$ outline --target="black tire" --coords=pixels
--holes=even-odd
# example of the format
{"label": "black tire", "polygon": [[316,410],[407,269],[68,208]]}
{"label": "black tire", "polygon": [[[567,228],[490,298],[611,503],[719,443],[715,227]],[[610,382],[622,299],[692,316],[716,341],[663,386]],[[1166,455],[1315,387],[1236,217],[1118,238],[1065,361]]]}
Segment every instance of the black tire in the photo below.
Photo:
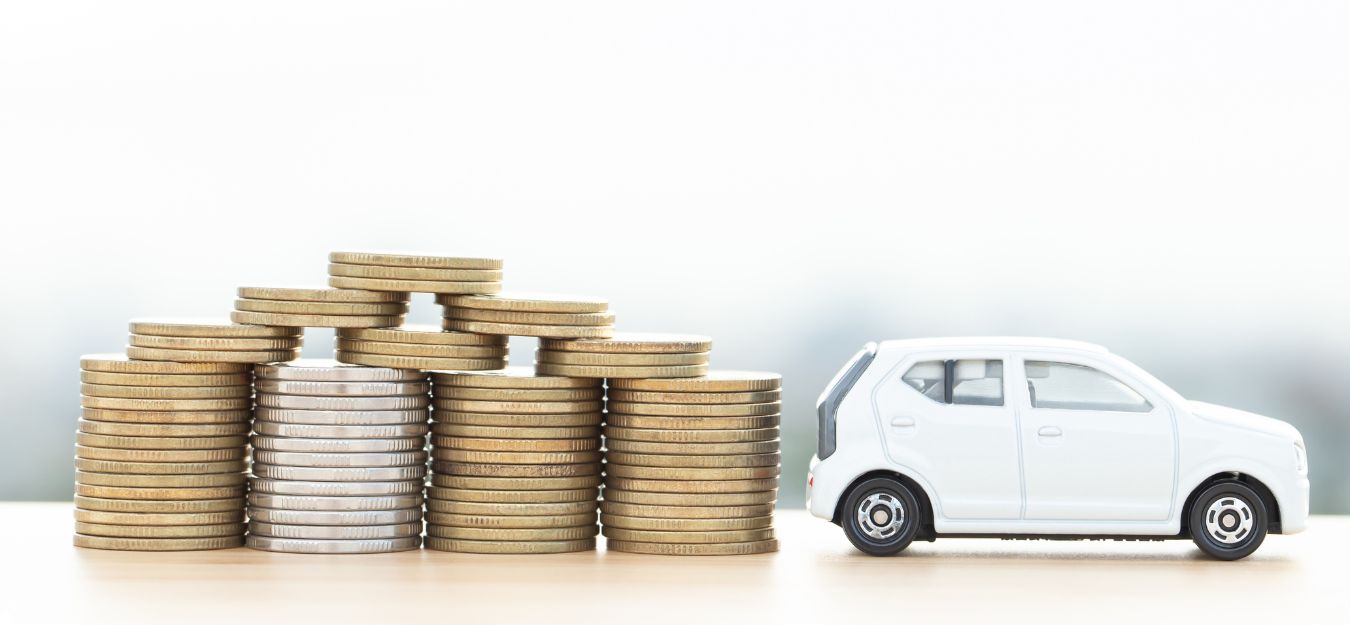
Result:
{"label": "black tire", "polygon": [[1193,541],[1203,552],[1214,558],[1227,561],[1238,560],[1251,554],[1261,545],[1267,533],[1268,515],[1266,506],[1260,495],[1252,488],[1241,482],[1233,480],[1226,480],[1207,486],[1195,497],[1188,513],[1190,534]]}
{"label": "black tire", "polygon": [[922,521],[922,511],[914,494],[906,485],[893,478],[871,478],[855,486],[845,499],[845,506],[841,513],[841,524],[847,537],[854,546],[865,553],[875,556],[887,556],[896,554],[906,548],[912,541]]}

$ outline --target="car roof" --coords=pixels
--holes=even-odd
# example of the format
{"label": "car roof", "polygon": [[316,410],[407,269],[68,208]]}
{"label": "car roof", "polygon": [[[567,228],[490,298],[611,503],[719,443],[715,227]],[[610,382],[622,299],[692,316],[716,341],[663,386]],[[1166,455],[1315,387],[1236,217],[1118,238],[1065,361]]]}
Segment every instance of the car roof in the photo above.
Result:
{"label": "car roof", "polygon": [[906,351],[959,348],[1018,349],[1038,349],[1075,351],[1101,353],[1110,353],[1104,346],[1086,342],[1054,338],[993,336],[994,337],[955,337],[888,340],[880,342],[880,349]]}

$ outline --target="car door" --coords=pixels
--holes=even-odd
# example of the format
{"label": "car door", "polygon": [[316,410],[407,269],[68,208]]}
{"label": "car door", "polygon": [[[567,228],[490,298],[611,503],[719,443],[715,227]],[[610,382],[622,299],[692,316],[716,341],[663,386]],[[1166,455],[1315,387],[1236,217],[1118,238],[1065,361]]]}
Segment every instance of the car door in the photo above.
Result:
{"label": "car door", "polygon": [[907,358],[888,373],[874,388],[875,409],[887,454],[892,461],[927,482],[933,491],[935,513],[945,519],[1018,519],[1021,503],[1016,415],[1007,398],[1005,355],[984,353],[937,353]]}
{"label": "car door", "polygon": [[1111,521],[1160,521],[1169,518],[1175,488],[1177,445],[1175,422],[1167,403],[1107,361],[1088,358],[1029,354],[1017,359],[1017,376],[1024,380],[1017,393],[1021,419],[1021,437],[1026,499],[1025,518],[1029,520]]}

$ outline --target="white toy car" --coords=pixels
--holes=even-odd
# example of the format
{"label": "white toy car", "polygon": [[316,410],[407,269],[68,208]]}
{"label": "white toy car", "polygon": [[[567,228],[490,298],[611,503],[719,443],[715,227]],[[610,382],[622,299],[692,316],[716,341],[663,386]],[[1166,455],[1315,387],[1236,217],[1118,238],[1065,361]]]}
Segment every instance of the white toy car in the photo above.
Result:
{"label": "white toy car", "polygon": [[1256,551],[1267,533],[1292,534],[1306,529],[1309,495],[1306,452],[1300,433],[1286,422],[1184,398],[1138,367],[1096,345],[1048,339],[1000,338],[893,340],[865,346],[835,377],[818,400],[818,451],[811,464],[806,501],[812,514],[839,524],[855,547],[871,555],[897,554],[915,539],[946,537],[1119,538],[1191,538],[1205,553],[1223,560],[1236,560]]}

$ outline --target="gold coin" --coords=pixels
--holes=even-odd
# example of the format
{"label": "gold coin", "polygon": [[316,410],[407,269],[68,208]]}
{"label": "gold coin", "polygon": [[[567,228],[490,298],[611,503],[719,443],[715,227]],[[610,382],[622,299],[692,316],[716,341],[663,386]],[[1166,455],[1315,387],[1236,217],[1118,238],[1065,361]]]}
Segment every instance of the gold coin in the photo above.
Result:
{"label": "gold coin", "polygon": [[243,459],[246,455],[246,450],[242,445],[234,448],[194,450],[159,450],[107,448],[76,445],[76,458],[128,462],[194,463],[199,462],[222,462]]}
{"label": "gold coin", "polygon": [[98,460],[77,457],[74,462],[76,470],[99,473],[110,473],[140,475],[188,475],[230,473],[237,473],[247,470],[246,462],[242,459],[216,462],[138,462]]}
{"label": "gold coin", "polygon": [[423,293],[468,293],[487,294],[496,293],[501,290],[501,282],[437,281],[383,279],[340,276],[330,276],[328,282],[331,287],[347,289],[363,289],[379,291],[393,291]]}
{"label": "gold coin", "polygon": [[[644,506],[672,507],[680,509],[691,508],[731,508],[747,506],[752,507],[764,504],[775,504],[777,497],[777,490],[741,493],[675,493],[632,491],[606,487],[604,494],[603,510],[605,504],[634,504]],[[635,516],[644,516],[628,512],[621,512]],[[715,512],[719,516],[726,516],[724,512]],[[611,510],[618,512],[627,508]]]}
{"label": "gold coin", "polygon": [[676,377],[701,375],[707,371],[708,365],[651,366],[599,366],[569,365],[546,363],[536,363],[536,371],[544,375],[556,375],[593,378],[656,377]]}
{"label": "gold coin", "polygon": [[681,430],[747,430],[779,427],[781,419],[779,415],[750,416],[746,417],[685,417],[630,415],[618,413],[611,413],[606,416],[606,424],[623,428],[639,428]]}
{"label": "gold coin", "polygon": [[531,367],[511,366],[495,371],[467,372],[432,372],[432,383],[437,386],[445,386],[498,389],[601,389],[599,380],[582,379],[554,376],[538,376]]}
{"label": "gold coin", "polygon": [[733,417],[775,415],[781,413],[781,402],[772,402],[752,404],[682,404],[636,403],[610,400],[606,407],[612,412],[632,415],[700,417]]}
{"label": "gold coin", "polygon": [[592,462],[572,464],[492,464],[437,461],[431,467],[438,473],[454,475],[493,477],[566,477],[600,474],[600,463]]}
{"label": "gold coin", "polygon": [[302,329],[298,327],[277,327],[237,324],[225,319],[205,318],[149,318],[131,320],[129,326],[131,334],[176,337],[242,338],[293,338],[301,335]]}
{"label": "gold coin", "polygon": [[494,491],[558,491],[582,489],[591,489],[601,486],[602,477],[597,473],[592,475],[549,477],[485,477],[437,474],[432,476],[431,485],[438,487],[456,489]]}
{"label": "gold coin", "polygon": [[489,451],[537,452],[597,451],[601,447],[599,438],[589,439],[516,439],[470,438],[439,436],[432,436],[431,445],[446,449]]}
{"label": "gold coin", "polygon": [[646,403],[679,404],[747,404],[777,402],[781,400],[781,391],[777,390],[768,391],[712,393],[643,391],[628,390],[613,388],[606,393],[611,401]]}
{"label": "gold coin", "polygon": [[179,350],[240,351],[274,351],[299,349],[302,345],[302,337],[272,338],[226,338],[161,336],[132,334],[129,338],[130,345],[140,347]]}
{"label": "gold coin", "polygon": [[442,525],[427,525],[427,536],[442,538],[493,541],[543,541],[576,540],[595,537],[600,531],[597,525],[556,528],[518,529],[454,527]]}
{"label": "gold coin", "polygon": [[537,350],[535,354],[537,363],[590,366],[657,366],[706,365],[709,361],[710,352],[702,352],[671,354],[602,354],[596,353]]}
{"label": "gold coin", "polygon": [[230,314],[231,320],[243,324],[254,324],[263,326],[326,327],[333,328],[366,327],[389,327],[401,325],[403,321],[403,315],[308,315],[269,313],[242,311],[236,310]]}
{"label": "gold coin", "polygon": [[550,340],[540,341],[540,350],[612,354],[676,354],[700,352],[709,352],[712,347],[712,338],[701,335],[631,332],[619,332],[610,337],[599,340],[558,341]]}
{"label": "gold coin", "polygon": [[708,393],[773,391],[781,388],[781,376],[776,373],[748,371],[711,370],[705,376],[679,379],[630,379],[618,380],[610,384],[611,388],[630,390],[669,392],[693,392]]}
{"label": "gold coin", "polygon": [[611,450],[605,455],[609,466],[625,465],[643,467],[704,468],[710,469],[777,466],[781,460],[779,453],[719,455],[693,455],[689,454],[679,455],[653,454],[621,452]]}
{"label": "gold coin", "polygon": [[76,495],[75,500],[76,511],[95,511],[134,514],[193,514],[216,513],[237,513],[242,517],[246,500],[242,497],[215,499],[163,501],[99,498]]}
{"label": "gold coin", "polygon": [[371,304],[406,304],[410,298],[408,293],[370,291],[351,289],[336,289],[321,287],[305,287],[301,288],[281,287],[239,287],[237,296],[242,299],[293,302]]}
{"label": "gold coin", "polygon": [[430,485],[428,492],[430,498],[462,502],[492,503],[496,504],[517,503],[556,503],[586,501],[595,502],[599,496],[599,488],[590,488],[552,491],[548,490],[482,490],[442,488]]}
{"label": "gold coin", "polygon": [[587,413],[543,414],[506,414],[454,412],[438,410],[434,413],[436,422],[444,424],[485,426],[490,427],[518,427],[523,428],[546,427],[595,427],[600,425],[605,416],[598,411]]}
{"label": "gold coin", "polygon": [[81,383],[81,391],[82,395],[115,398],[144,399],[206,399],[252,397],[252,387],[247,385],[194,387],[174,386],[125,386]]}
{"label": "gold coin", "polygon": [[504,292],[491,297],[468,295],[446,295],[437,298],[437,302],[444,306],[451,307],[518,312],[568,313],[605,313],[609,307],[606,299],[592,297],[561,294],[521,292]]}
{"label": "gold coin", "polygon": [[149,488],[167,487],[172,488],[192,488],[243,485],[247,476],[244,472],[188,475],[142,475],[107,473],[96,473],[76,471],[76,482],[94,486],[107,486]]}
{"label": "gold coin", "polygon": [[81,419],[78,422],[78,431],[87,433],[114,436],[153,437],[207,437],[247,435],[251,428],[247,421],[229,423],[176,425],[106,422]]}
{"label": "gold coin", "polygon": [[252,381],[252,376],[248,373],[224,374],[177,374],[173,375],[157,374],[114,373],[94,371],[82,371],[80,377],[82,383],[121,386],[154,387],[215,387],[248,386]]}
{"label": "gold coin", "polygon": [[773,518],[769,516],[733,518],[682,519],[635,517],[605,513],[600,516],[605,526],[624,529],[677,532],[707,532],[752,530],[772,527]]}
{"label": "gold coin", "polygon": [[670,443],[608,439],[605,445],[609,452],[619,452],[637,454],[656,454],[710,456],[761,454],[776,453],[779,449],[779,440],[726,443]]}
{"label": "gold coin", "polygon": [[633,530],[607,526],[602,533],[606,538],[624,541],[675,544],[695,544],[752,542],[774,539],[774,533],[772,528],[741,530],[711,531],[675,531]]}
{"label": "gold coin", "polygon": [[196,437],[164,437],[107,435],[81,432],[77,432],[77,444],[84,446],[136,450],[209,450],[235,448],[241,448],[249,442],[246,435]]}
{"label": "gold coin", "polygon": [[437,326],[426,324],[406,324],[395,328],[359,328],[339,329],[337,333],[339,338],[387,343],[405,343],[423,345],[469,346],[500,347],[507,346],[506,337],[446,331]]}
{"label": "gold coin", "polygon": [[127,346],[127,354],[132,358],[146,360],[159,360],[177,362],[207,362],[250,363],[283,362],[297,359],[300,354],[300,349],[269,351],[218,351],[165,349]]}
{"label": "gold coin", "polygon": [[712,556],[731,555],[744,555],[770,553],[778,551],[778,540],[770,540],[736,543],[678,544],[636,542],[608,539],[606,545],[608,551],[656,555]]}
{"label": "gold coin", "polygon": [[75,495],[107,499],[170,500],[221,499],[240,497],[244,496],[245,486],[200,487],[192,488],[146,487],[118,487],[89,485],[76,483],[75,488]]}
{"label": "gold coin", "polygon": [[626,478],[660,480],[744,480],[774,478],[779,475],[780,469],[777,465],[769,466],[701,468],[675,467],[653,467],[611,464],[607,464],[605,469],[606,475]]}
{"label": "gold coin", "polygon": [[650,429],[610,426],[605,428],[606,441],[624,440],[671,444],[708,444],[777,441],[779,437],[779,429],[775,427],[739,430],[735,429],[712,430]]}
{"label": "gold coin", "polygon": [[608,493],[610,489],[662,493],[745,493],[774,490],[778,488],[778,478],[722,480],[702,480],[636,479],[611,476],[605,476],[605,489]]}
{"label": "gold coin", "polygon": [[435,398],[432,405],[437,409],[459,412],[506,414],[554,414],[577,413],[593,413],[602,410],[605,403],[597,400],[593,401],[550,402],[536,401],[490,401]]}
{"label": "gold coin", "polygon": [[565,528],[594,525],[600,516],[593,510],[588,513],[565,515],[534,516],[474,515],[428,512],[426,518],[427,524],[455,527],[511,529],[544,529]]}
{"label": "gold coin", "polygon": [[596,538],[562,541],[534,541],[528,542],[506,541],[487,541],[447,539],[430,536],[425,539],[426,548],[439,551],[484,554],[545,554],[578,552],[595,550]]}
{"label": "gold coin", "polygon": [[452,257],[418,254],[406,254],[351,252],[330,252],[329,262],[336,263],[371,265],[394,267],[418,267],[431,268],[501,270],[504,262],[500,259]]}
{"label": "gold coin", "polygon": [[90,421],[136,424],[197,425],[218,424],[230,424],[247,423],[253,412],[249,409],[243,409],[212,411],[174,411],[99,409],[86,407],[82,411],[83,418]]}
{"label": "gold coin", "polygon": [[630,517],[673,519],[719,519],[742,518],[762,518],[772,516],[775,507],[774,503],[746,505],[734,505],[728,506],[703,503],[685,506],[629,504],[607,500],[602,502],[599,509],[606,514]]}
{"label": "gold coin", "polygon": [[346,339],[339,337],[336,341],[336,346],[339,351],[386,355],[459,359],[491,358],[500,360],[508,355],[508,348],[504,346],[468,346],[446,345],[427,345],[411,343],[380,342],[352,339]]}
{"label": "gold coin", "polygon": [[74,545],[78,547],[108,550],[129,551],[171,551],[210,550],[243,547],[245,540],[243,535],[207,538],[131,538],[91,536],[76,534],[74,538]]}
{"label": "gold coin", "polygon": [[505,358],[481,358],[477,359],[443,358],[371,354],[346,351],[337,351],[336,360],[344,363],[378,367],[386,367],[402,369],[435,370],[443,369],[460,370],[474,370],[497,369],[504,367],[506,363]]}
{"label": "gold coin", "polygon": [[246,529],[245,523],[230,523],[207,525],[162,526],[116,525],[91,523],[76,521],[75,530],[79,535],[132,538],[194,538],[242,535]]}
{"label": "gold coin", "polygon": [[115,512],[78,509],[74,511],[76,522],[115,525],[148,526],[177,526],[212,525],[230,523],[242,523],[244,519],[244,510],[242,506],[237,509],[218,512],[186,513],[145,513]]}
{"label": "gold coin", "polygon": [[510,311],[453,307],[448,307],[445,312],[444,317],[465,320],[517,324],[546,325],[611,326],[615,324],[615,315],[609,312],[597,313],[562,313]]}
{"label": "gold coin", "polygon": [[510,324],[446,318],[441,326],[447,330],[498,335],[567,338],[598,337],[609,336],[613,331],[613,326],[577,326],[526,324]]}
{"label": "gold coin", "polygon": [[468,269],[449,269],[414,267],[399,267],[337,263],[329,263],[328,268],[329,276],[337,276],[389,280],[407,280],[441,282],[502,282],[502,270]]}
{"label": "gold coin", "polygon": [[491,451],[479,451],[456,449],[437,448],[432,450],[432,457],[436,460],[453,462],[516,465],[562,465],[599,462],[603,456],[599,451],[519,452]]}
{"label": "gold coin", "polygon": [[252,407],[253,401],[251,397],[203,399],[161,399],[115,398],[87,396],[82,398],[82,408],[140,411],[210,411],[214,412],[221,411],[246,410]]}
{"label": "gold coin", "polygon": [[452,386],[435,386],[433,390],[434,398],[485,401],[534,402],[575,401],[596,401],[604,398],[604,390],[598,387],[588,388],[560,389],[492,389]]}
{"label": "gold coin", "polygon": [[182,375],[251,375],[252,368],[248,364],[210,362],[184,363],[133,360],[122,354],[95,354],[81,356],[81,369],[86,372],[110,373],[143,376],[165,377],[172,378],[165,385],[172,384],[173,376]]}
{"label": "gold coin", "polygon": [[408,312],[408,303],[361,303],[294,301],[255,299],[237,299],[234,304],[235,310],[250,312],[295,315],[326,315],[345,316],[350,315],[373,316],[401,316]]}
{"label": "gold coin", "polygon": [[432,425],[432,434],[444,437],[460,437],[490,439],[594,439],[598,440],[601,430],[594,426],[566,427],[504,427],[461,425],[450,423],[436,423]]}

